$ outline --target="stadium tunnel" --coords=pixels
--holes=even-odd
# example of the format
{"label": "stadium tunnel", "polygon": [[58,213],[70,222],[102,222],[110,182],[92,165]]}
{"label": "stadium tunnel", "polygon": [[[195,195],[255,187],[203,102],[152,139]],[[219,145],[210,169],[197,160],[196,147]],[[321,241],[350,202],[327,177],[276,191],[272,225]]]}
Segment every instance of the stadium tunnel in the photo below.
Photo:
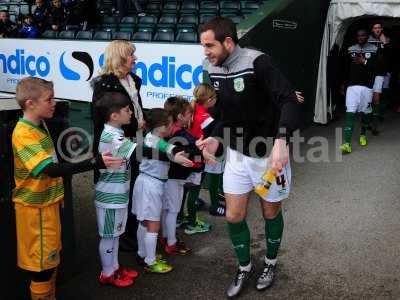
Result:
{"label": "stadium tunnel", "polygon": [[334,59],[335,54],[332,53],[346,46],[351,40],[351,35],[354,35],[354,30],[363,27],[370,28],[369,24],[373,21],[382,21],[384,26],[392,29],[393,33],[399,33],[400,4],[398,0],[361,0],[357,1],[351,0],[333,0],[329,7],[322,41],[317,80],[317,86],[315,94],[314,122],[323,124],[327,124],[333,117],[335,106],[335,100],[328,83],[328,71],[334,72],[336,71],[328,70],[329,58]]}

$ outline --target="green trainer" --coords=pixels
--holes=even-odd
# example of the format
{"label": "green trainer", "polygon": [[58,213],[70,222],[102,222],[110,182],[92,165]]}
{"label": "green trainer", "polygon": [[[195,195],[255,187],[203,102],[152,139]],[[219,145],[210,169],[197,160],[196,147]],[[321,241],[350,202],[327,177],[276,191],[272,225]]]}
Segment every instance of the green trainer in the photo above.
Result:
{"label": "green trainer", "polygon": [[366,146],[367,144],[367,140],[365,135],[360,135],[360,137],[359,142],[361,146]]}
{"label": "green trainer", "polygon": [[341,150],[343,154],[347,154],[352,152],[352,148],[350,143],[344,143],[344,144],[340,146],[340,150]]}
{"label": "green trainer", "polygon": [[185,234],[190,235],[192,235],[198,233],[203,233],[207,232],[211,230],[211,225],[206,223],[202,221],[196,220],[196,224],[195,226],[187,225],[185,230]]}
{"label": "green trainer", "polygon": [[158,274],[168,273],[172,271],[173,269],[174,268],[170,265],[164,260],[157,260],[152,264],[150,265],[146,265],[144,268],[145,272],[152,273],[160,273]]}

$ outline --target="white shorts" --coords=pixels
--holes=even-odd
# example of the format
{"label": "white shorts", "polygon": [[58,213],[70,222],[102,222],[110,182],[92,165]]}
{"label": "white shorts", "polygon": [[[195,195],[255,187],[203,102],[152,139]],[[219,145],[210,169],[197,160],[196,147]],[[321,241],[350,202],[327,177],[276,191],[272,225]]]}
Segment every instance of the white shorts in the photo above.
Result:
{"label": "white shorts", "polygon": [[225,161],[223,160],[221,161],[217,161],[217,163],[215,164],[210,164],[206,163],[205,166],[204,172],[214,174],[222,174],[223,172]]}
{"label": "white shorts", "polygon": [[165,183],[164,187],[163,204],[163,209],[175,213],[179,213],[182,204],[184,189],[184,185],[185,181],[183,180],[178,180],[170,179]]}
{"label": "white shorts", "polygon": [[142,221],[146,220],[153,221],[160,221],[162,208],[162,200],[164,189],[165,182],[155,178],[142,173],[140,173],[135,182],[133,191],[132,208],[132,213],[137,216],[137,220]]}
{"label": "white shorts", "polygon": [[[239,152],[228,147],[227,152],[227,158],[223,178],[223,189],[225,193],[232,194],[245,194],[253,190],[256,185],[261,183],[262,181],[261,177],[268,168],[269,162],[269,158],[254,158],[244,155]],[[263,199],[269,202],[279,202],[287,198],[288,198],[290,192],[291,178],[291,168],[289,162],[277,176],[277,180],[271,185],[268,195]]]}
{"label": "white shorts", "polygon": [[202,176],[202,172],[192,172],[186,180],[186,184],[187,183],[194,185],[200,185],[201,183]]}
{"label": "white shorts", "polygon": [[98,229],[100,237],[107,238],[111,238],[118,237],[125,232],[125,230],[127,219],[128,208],[110,208],[96,207],[96,210]]}
{"label": "white shorts", "polygon": [[373,89],[368,88],[363,86],[351,86],[347,88],[346,97],[346,111],[353,113],[359,112],[366,113],[372,113],[372,107]]}

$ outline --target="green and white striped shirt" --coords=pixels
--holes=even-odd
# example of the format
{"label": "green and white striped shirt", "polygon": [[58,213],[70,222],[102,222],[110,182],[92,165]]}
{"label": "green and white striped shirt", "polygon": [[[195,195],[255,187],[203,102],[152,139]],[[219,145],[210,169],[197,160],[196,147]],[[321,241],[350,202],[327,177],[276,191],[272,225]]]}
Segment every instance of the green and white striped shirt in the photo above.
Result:
{"label": "green and white striped shirt", "polygon": [[100,176],[95,188],[95,203],[97,207],[108,208],[123,208],[128,207],[130,183],[129,160],[136,146],[136,144],[124,136],[124,132],[121,128],[117,128],[107,124],[105,124],[100,138],[99,149],[99,153],[110,151],[113,156],[123,158],[127,162],[117,169],[104,169],[100,170]]}

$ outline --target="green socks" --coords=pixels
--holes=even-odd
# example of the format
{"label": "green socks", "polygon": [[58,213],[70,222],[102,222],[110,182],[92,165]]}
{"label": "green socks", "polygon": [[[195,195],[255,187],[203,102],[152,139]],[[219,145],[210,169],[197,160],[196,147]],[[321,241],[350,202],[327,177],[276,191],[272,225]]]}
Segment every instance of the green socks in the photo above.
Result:
{"label": "green socks", "polygon": [[281,242],[283,232],[284,224],[282,212],[281,210],[274,219],[265,219],[265,233],[267,248],[267,252],[266,257],[269,259],[275,259],[277,256],[278,252]]}
{"label": "green socks", "polygon": [[188,212],[188,217],[189,225],[192,226],[196,226],[197,213],[196,204],[196,200],[198,199],[201,187],[201,185],[197,185],[199,186],[192,186],[188,188],[187,208]]}
{"label": "green socks", "polygon": [[217,209],[218,205],[219,207],[218,195],[220,183],[220,176],[221,178],[222,174],[217,174],[207,173],[209,186],[208,187],[210,195],[211,204],[211,208],[212,210]]}
{"label": "green socks", "polygon": [[362,113],[361,116],[361,135],[366,135],[366,132],[370,125],[371,121],[372,114],[371,113],[365,114],[367,113]]}
{"label": "green socks", "polygon": [[240,266],[247,266],[250,262],[250,232],[246,221],[244,219],[242,222],[236,223],[228,223],[228,229],[230,238],[234,248],[234,250],[239,261]]}
{"label": "green socks", "polygon": [[346,112],[346,122],[344,130],[344,139],[345,143],[347,143],[351,144],[352,139],[353,127],[355,115],[355,113]]}

